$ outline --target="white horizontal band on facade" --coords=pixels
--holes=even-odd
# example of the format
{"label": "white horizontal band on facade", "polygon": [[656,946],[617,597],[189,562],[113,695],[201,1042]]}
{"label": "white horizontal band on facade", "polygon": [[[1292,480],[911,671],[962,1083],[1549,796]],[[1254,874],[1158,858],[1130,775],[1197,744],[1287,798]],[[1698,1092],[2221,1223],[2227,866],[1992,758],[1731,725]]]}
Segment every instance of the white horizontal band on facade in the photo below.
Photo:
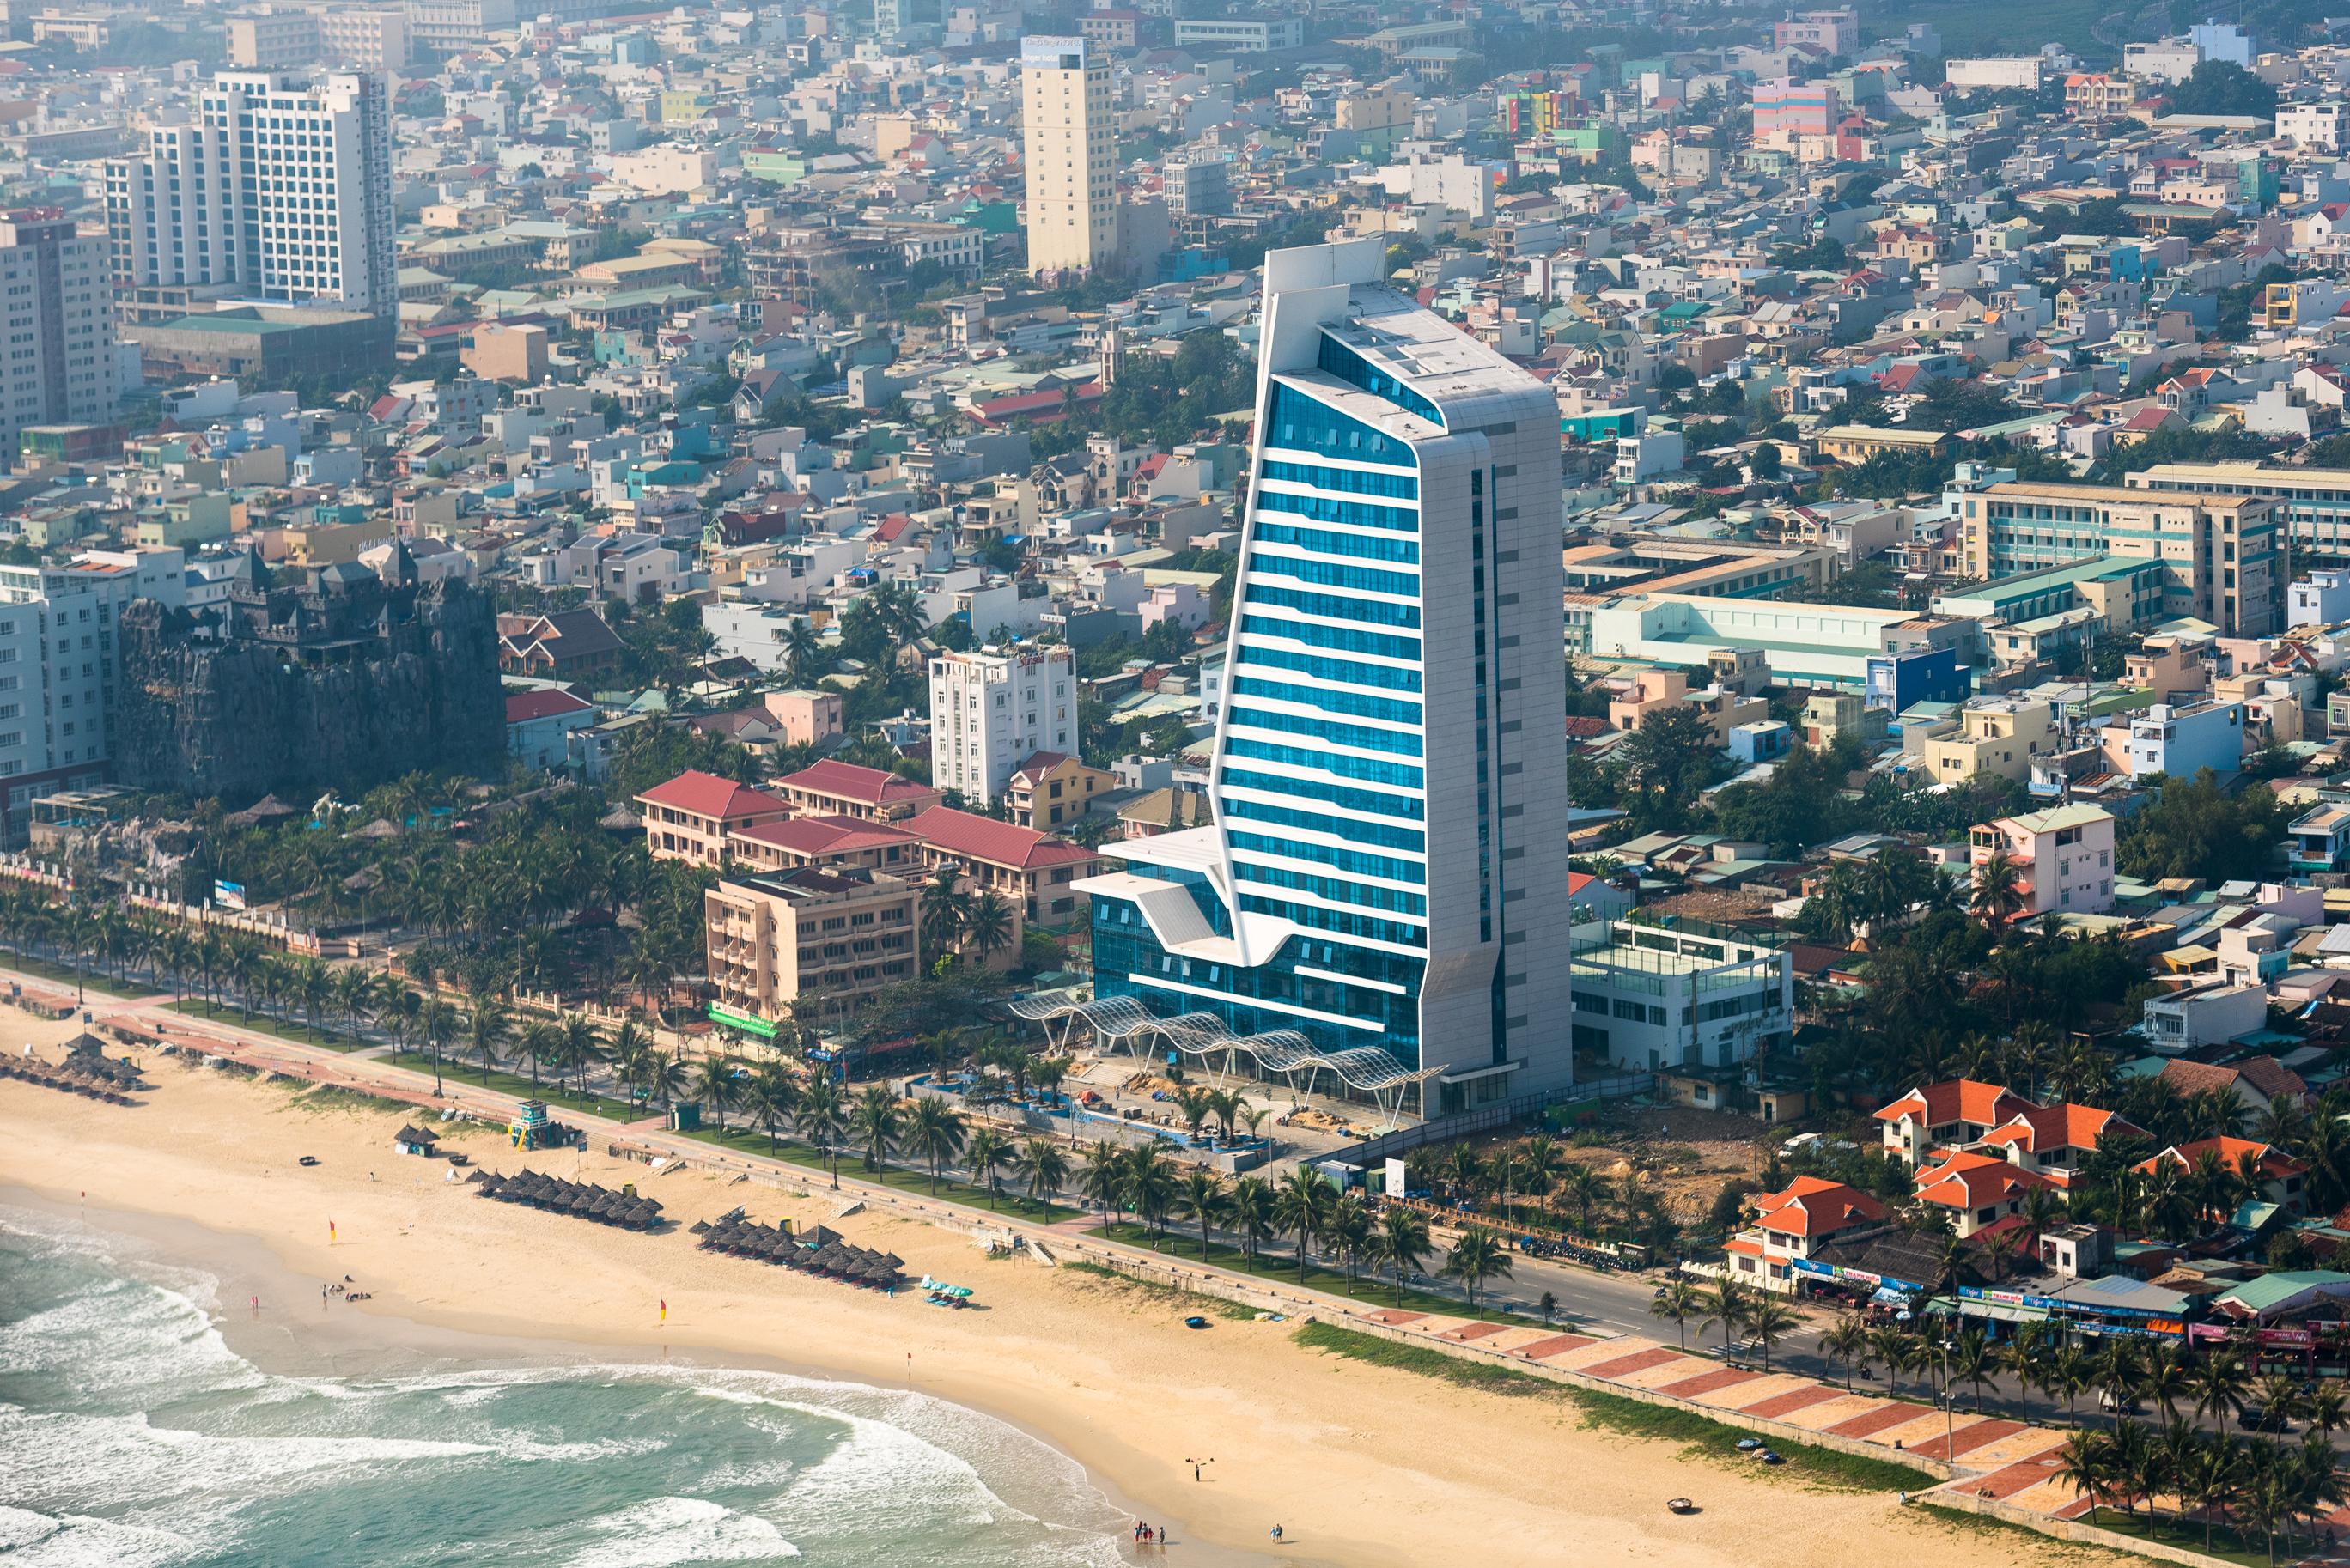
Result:
{"label": "white horizontal band on facade", "polygon": [[1238,995],[1143,972],[1129,972],[1127,977],[1128,982],[1245,1006],[1347,1027],[1384,1033],[1386,1027],[1384,1021],[1360,1019],[1274,1001]]}
{"label": "white horizontal band on facade", "polygon": [[1399,983],[1350,975],[1301,964],[1294,966],[1293,972],[1303,977],[1330,981],[1398,995],[1409,995],[1409,988]]}

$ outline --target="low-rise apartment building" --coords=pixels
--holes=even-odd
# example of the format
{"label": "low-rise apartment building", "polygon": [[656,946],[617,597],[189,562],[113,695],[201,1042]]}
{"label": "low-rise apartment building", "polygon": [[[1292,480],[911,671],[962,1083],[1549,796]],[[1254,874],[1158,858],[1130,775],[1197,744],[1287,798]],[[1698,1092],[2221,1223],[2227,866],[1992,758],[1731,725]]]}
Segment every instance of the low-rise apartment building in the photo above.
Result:
{"label": "low-rise apartment building", "polygon": [[992,889],[1020,910],[1026,924],[1059,927],[1083,917],[1088,902],[1070,885],[1104,869],[1105,860],[1097,852],[1050,835],[936,805],[910,819],[904,826],[922,841],[921,857],[932,867],[959,866],[968,873],[975,888]]}
{"label": "low-rise apartment building", "polygon": [[2014,918],[2021,919],[2053,913],[2084,914],[2102,912],[2111,907],[2114,870],[2115,818],[2102,808],[2089,805],[2070,805],[1977,826],[1970,833],[1970,857],[1978,882],[1993,857],[2003,852],[2016,872],[2016,888],[2022,900]]}
{"label": "low-rise apartment building", "polygon": [[2267,636],[2283,628],[2288,565],[2285,534],[2272,500],[2250,493],[2005,482],[1949,495],[1957,511],[1960,568],[1965,576],[1997,580],[2105,556],[2159,560],[2165,571],[2161,612],[2164,618],[2195,618],[2210,621],[2226,636]]}
{"label": "low-rise apartment building", "polygon": [[2057,749],[2056,716],[2048,701],[2018,696],[1974,698],[1957,712],[1955,732],[1932,736],[1924,743],[1924,770],[1939,784],[1956,784],[1984,772],[2018,782],[2027,775],[2035,759]]}
{"label": "low-rise apartment building", "polygon": [[708,975],[717,996],[710,1013],[718,1022],[771,1036],[778,1018],[845,1012],[886,985],[913,978],[919,971],[919,883],[851,866],[804,866],[785,872],[728,877],[704,895]]}
{"label": "low-rise apartment building", "polygon": [[1627,1071],[1735,1068],[1791,1034],[1794,999],[1791,961],[1777,949],[1619,920],[1575,927],[1571,961],[1575,1045]]}
{"label": "low-rise apartment building", "polygon": [[716,775],[690,770],[637,796],[650,853],[655,859],[681,859],[695,865],[719,867],[727,863],[729,835],[792,815],[792,806],[786,800]]}
{"label": "low-rise apartment building", "polygon": [[941,791],[887,771],[827,759],[772,782],[770,789],[797,815],[840,815],[881,823],[899,823],[939,803]]}

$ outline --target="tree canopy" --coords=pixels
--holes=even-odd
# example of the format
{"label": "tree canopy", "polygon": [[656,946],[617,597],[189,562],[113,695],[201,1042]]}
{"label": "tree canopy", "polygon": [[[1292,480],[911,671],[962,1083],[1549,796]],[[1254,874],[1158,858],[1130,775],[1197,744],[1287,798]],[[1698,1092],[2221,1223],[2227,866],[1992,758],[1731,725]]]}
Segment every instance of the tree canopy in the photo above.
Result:
{"label": "tree canopy", "polygon": [[2223,789],[2213,771],[2206,767],[2190,780],[2167,779],[2158,785],[2151,799],[2125,823],[2118,846],[2119,865],[2126,874],[2145,878],[2197,877],[2214,882],[2262,877],[2274,868],[2278,844],[2287,821],[2287,811],[2271,789],[2255,783],[2233,794]]}

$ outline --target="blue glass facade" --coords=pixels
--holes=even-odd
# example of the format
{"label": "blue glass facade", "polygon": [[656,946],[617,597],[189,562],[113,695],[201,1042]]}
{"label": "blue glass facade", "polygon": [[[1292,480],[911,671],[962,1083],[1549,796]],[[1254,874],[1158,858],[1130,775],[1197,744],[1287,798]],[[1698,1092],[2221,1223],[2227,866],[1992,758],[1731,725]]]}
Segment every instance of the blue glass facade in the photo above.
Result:
{"label": "blue glass facade", "polygon": [[[1378,1044],[1409,1065],[1419,1061],[1418,994],[1425,966],[1428,865],[1424,799],[1425,774],[1419,760],[1425,747],[1420,640],[1388,629],[1421,625],[1419,481],[1417,474],[1299,461],[1296,450],[1409,472],[1417,462],[1409,446],[1277,380],[1262,427],[1264,444],[1294,454],[1263,459],[1261,479],[1334,493],[1308,496],[1260,487],[1253,494],[1235,647],[1219,738],[1215,810],[1232,905],[1243,915],[1276,917],[1298,929],[1267,960],[1246,964],[1209,963],[1163,950],[1137,905],[1114,896],[1094,898],[1096,992],[1140,995],[1159,1013],[1212,1012],[1238,1034],[1297,1029],[1328,1050]],[[1324,353],[1319,368],[1440,425],[1434,406],[1343,347]],[[1161,879],[1178,877],[1137,851],[1137,874]],[[1194,884],[1202,908],[1220,899]]]}
{"label": "blue glass facade", "polygon": [[1303,704],[1318,704],[1326,711],[1395,723],[1419,724],[1421,720],[1421,708],[1419,702],[1350,691],[1333,691],[1253,676],[1244,676],[1232,680],[1230,689],[1234,696],[1262,698]]}
{"label": "blue glass facade", "polygon": [[1254,668],[1293,671],[1322,680],[1412,692],[1422,691],[1422,678],[1419,669],[1362,663],[1359,659],[1344,659],[1253,645],[1245,649],[1245,662]]}
{"label": "blue glass facade", "polygon": [[1337,459],[1383,464],[1409,470],[1417,466],[1409,445],[1394,439],[1284,384],[1274,385],[1262,439],[1267,446],[1315,452]]}
{"label": "blue glass facade", "polygon": [[1311,485],[1322,489],[1410,501],[1418,499],[1419,488],[1417,475],[1337,467],[1268,458],[1262,465],[1262,476],[1265,481]]}
{"label": "blue glass facade", "polygon": [[[1166,953],[1138,909],[1128,900],[1097,896],[1093,902],[1093,954],[1097,995],[1136,995],[1161,1017],[1204,1012],[1216,1016],[1237,1035],[1298,1030],[1330,1049],[1378,1044],[1409,1063],[1419,1054],[1416,996],[1425,961],[1349,947],[1345,941],[1294,936],[1268,963],[1253,966],[1210,963]],[[1349,984],[1347,976],[1376,981],[1378,986]]]}
{"label": "blue glass facade", "polygon": [[1286,639],[1321,648],[1382,658],[1418,660],[1422,649],[1419,639],[1263,616],[1243,615],[1242,626],[1243,632]]}
{"label": "blue glass facade", "polygon": [[1232,726],[1305,735],[1336,744],[1414,757],[1422,755],[1422,738],[1419,733],[1380,729],[1287,712],[1233,706],[1227,721]]}

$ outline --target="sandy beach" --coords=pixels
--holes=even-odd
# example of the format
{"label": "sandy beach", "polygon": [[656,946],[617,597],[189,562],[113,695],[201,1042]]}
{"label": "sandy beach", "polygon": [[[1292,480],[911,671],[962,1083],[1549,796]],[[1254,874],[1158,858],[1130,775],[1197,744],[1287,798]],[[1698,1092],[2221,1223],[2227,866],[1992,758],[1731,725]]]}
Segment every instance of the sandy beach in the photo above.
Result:
{"label": "sandy beach", "polygon": [[[1583,1430],[1572,1411],[1325,1356],[1293,1344],[1289,1325],[1219,1320],[1206,1334],[1185,1330],[1163,1298],[1097,1278],[983,1256],[964,1237],[869,1212],[837,1220],[834,1196],[816,1187],[804,1198],[690,1169],[648,1179],[644,1167],[572,1152],[530,1158],[534,1168],[574,1179],[646,1183],[680,1232],[645,1236],[494,1202],[442,1180],[447,1165],[393,1153],[397,1112],[303,1105],[294,1085],[247,1080],[151,1058],[145,1105],[112,1107],[22,1083],[0,1081],[0,1183],[136,1228],[203,1254],[231,1303],[262,1293],[261,1320],[337,1317],[337,1333],[394,1335],[416,1325],[543,1350],[553,1345],[797,1370],[917,1388],[1009,1420],[1082,1460],[1115,1501],[1170,1523],[1195,1563],[1263,1558],[1272,1524],[1284,1527],[1280,1561],[1350,1565],[1636,1562],[1703,1568],[1786,1563],[1918,1568],[2013,1555],[2014,1543],[1953,1528],[1883,1497],[1813,1489],[1794,1473],[1744,1474],[1655,1443]],[[950,1313],[695,1250],[682,1227],[741,1204],[763,1220],[828,1221],[856,1243],[899,1252],[910,1276],[928,1272],[973,1285],[984,1310]],[[501,1169],[521,1163],[494,1131],[449,1127],[450,1145]],[[322,1314],[317,1283],[348,1274],[374,1299]],[[52,1044],[71,1031],[13,1016],[0,1034]],[[2032,1549],[2034,1562],[2106,1557],[2050,1542]],[[1666,1514],[1662,1500],[1686,1493],[1705,1506],[1691,1518]]]}

